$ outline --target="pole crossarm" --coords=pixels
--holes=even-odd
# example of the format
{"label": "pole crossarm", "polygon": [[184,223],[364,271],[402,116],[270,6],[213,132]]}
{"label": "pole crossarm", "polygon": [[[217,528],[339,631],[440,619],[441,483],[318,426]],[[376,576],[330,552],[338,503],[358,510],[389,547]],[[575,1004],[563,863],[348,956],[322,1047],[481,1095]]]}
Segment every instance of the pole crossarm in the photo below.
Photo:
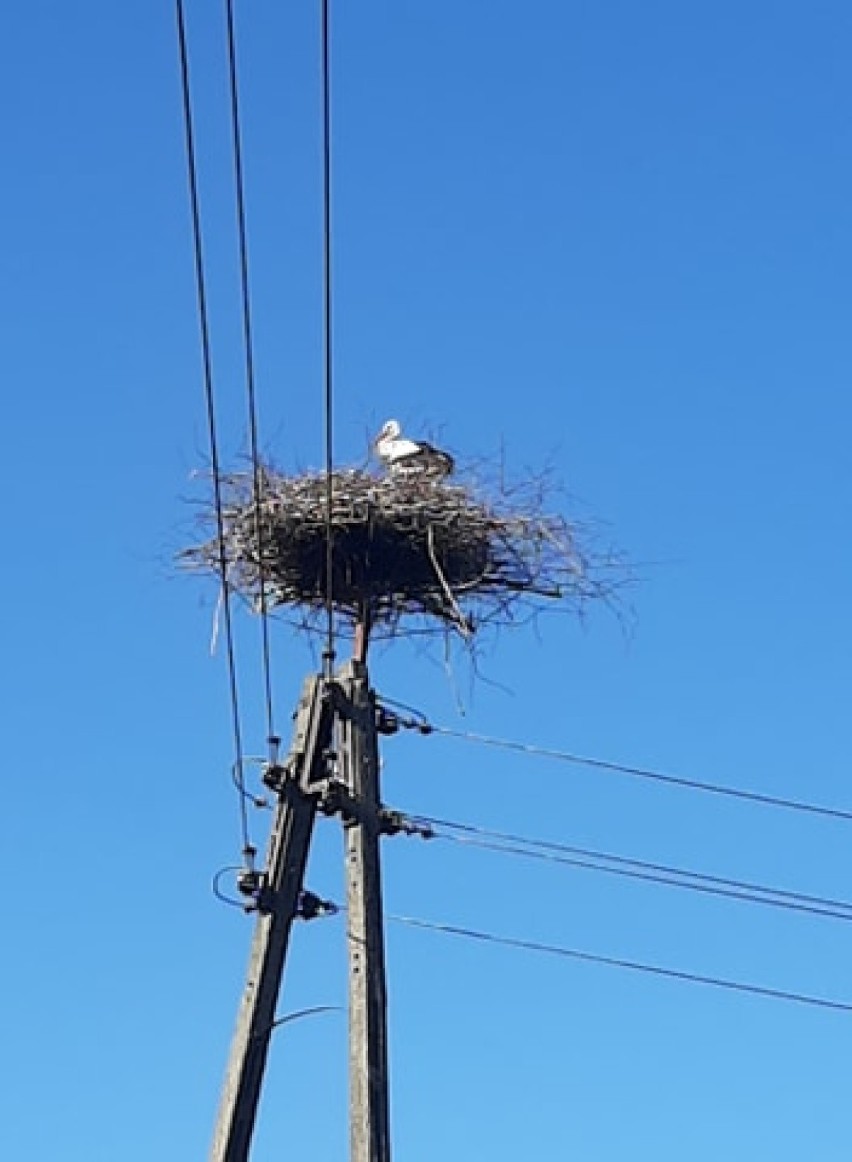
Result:
{"label": "pole crossarm", "polygon": [[260,878],[256,894],[257,921],[250,953],[246,984],[236,1022],[209,1162],[247,1162],[250,1146],[293,920],[299,913],[306,864],[321,790],[325,779],[334,718],[334,707],[328,682],[314,674],[306,679],[297,712],[292,748],[284,764],[268,767],[265,780],[278,796],[264,874]]}

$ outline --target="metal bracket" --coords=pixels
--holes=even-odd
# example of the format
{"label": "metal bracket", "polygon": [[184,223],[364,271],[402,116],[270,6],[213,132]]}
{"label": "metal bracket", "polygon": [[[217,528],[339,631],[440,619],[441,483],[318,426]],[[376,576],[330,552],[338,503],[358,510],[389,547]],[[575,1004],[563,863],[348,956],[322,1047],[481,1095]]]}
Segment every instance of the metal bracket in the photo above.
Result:
{"label": "metal bracket", "polygon": [[378,817],[380,834],[393,835],[399,834],[416,835],[426,839],[434,838],[434,830],[427,825],[417,823],[400,811],[383,807],[379,809]]}
{"label": "metal bracket", "polygon": [[304,920],[312,920],[325,915],[332,915],[338,912],[339,908],[333,901],[324,899],[309,890],[305,890],[301,893],[297,915]]}
{"label": "metal bracket", "polygon": [[401,725],[399,717],[396,713],[377,703],[375,710],[375,716],[376,730],[381,735],[389,736],[397,733],[400,729]]}
{"label": "metal bracket", "polygon": [[263,773],[263,781],[280,795],[284,793],[287,783],[296,783],[305,793],[319,793],[328,775],[329,763],[334,757],[330,747],[335,709],[337,701],[335,686],[320,675],[313,675],[306,680],[294,717],[295,723],[291,749],[283,763],[270,762]]}
{"label": "metal bracket", "polygon": [[366,731],[375,725],[376,718],[375,707],[369,704],[365,705],[356,705],[340,685],[336,684],[334,688],[334,694],[335,708],[340,717],[358,725]]}
{"label": "metal bracket", "polygon": [[319,805],[321,811],[327,816],[340,815],[346,825],[360,818],[360,806],[358,802],[352,795],[347,786],[337,778],[328,778],[324,784]]}

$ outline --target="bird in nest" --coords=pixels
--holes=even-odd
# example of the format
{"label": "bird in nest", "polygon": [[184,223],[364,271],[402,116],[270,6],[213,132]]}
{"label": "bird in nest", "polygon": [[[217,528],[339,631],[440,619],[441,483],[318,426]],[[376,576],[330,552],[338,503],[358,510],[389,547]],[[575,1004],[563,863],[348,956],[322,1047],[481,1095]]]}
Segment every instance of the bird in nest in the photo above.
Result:
{"label": "bird in nest", "polygon": [[400,423],[392,418],[384,424],[374,443],[374,449],[378,458],[386,467],[392,476],[410,476],[420,475],[439,480],[452,473],[454,468],[454,459],[447,453],[424,441],[415,441],[402,435]]}

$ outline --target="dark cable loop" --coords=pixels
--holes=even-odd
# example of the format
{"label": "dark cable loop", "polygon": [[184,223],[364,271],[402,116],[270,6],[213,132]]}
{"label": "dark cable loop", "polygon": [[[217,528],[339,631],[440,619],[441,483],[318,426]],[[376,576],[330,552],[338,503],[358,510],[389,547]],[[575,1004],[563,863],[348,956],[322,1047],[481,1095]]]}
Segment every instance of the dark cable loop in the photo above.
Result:
{"label": "dark cable loop", "polygon": [[244,764],[251,762],[255,762],[265,767],[267,761],[253,756],[246,756],[243,761],[243,770],[239,770],[236,763],[232,764],[231,771],[231,778],[237,793],[255,808],[260,809],[268,808],[270,804],[264,797],[256,795],[246,788],[244,770]]}
{"label": "dark cable loop", "polygon": [[212,878],[211,883],[211,889],[215,898],[220,902],[244,911],[245,907],[245,902],[233,898],[224,894],[219,887],[222,877],[227,874],[233,872],[238,872],[242,869],[234,865],[230,865],[219,869]]}
{"label": "dark cable loop", "polygon": [[[423,733],[430,733],[432,728],[425,714],[409,704],[383,696],[377,696],[377,705],[388,709],[395,717],[400,727],[407,729],[415,729]],[[399,711],[406,712],[409,717],[401,717]]]}
{"label": "dark cable loop", "polygon": [[236,44],[233,0],[226,0],[226,15],[232,136],[239,249],[246,390],[253,479],[255,536],[257,553],[261,621],[262,658],[266,712],[267,734],[270,739],[275,736],[271,671],[271,651],[267,600],[266,567],[262,535],[261,497],[263,484],[260,460],[254,366],[254,352],[245,203]]}
{"label": "dark cable loop", "polygon": [[[228,668],[236,769],[242,782],[243,752],[228,573],[228,564],[225,546],[223,507],[213,385],[212,365],[199,199],[186,32],[183,0],[176,0],[177,31],[181,74],[182,100],[188,180],[193,236],[197,300],[202,353],[205,395],[217,531],[219,566]],[[244,850],[251,848],[245,795],[240,795],[240,823]]]}

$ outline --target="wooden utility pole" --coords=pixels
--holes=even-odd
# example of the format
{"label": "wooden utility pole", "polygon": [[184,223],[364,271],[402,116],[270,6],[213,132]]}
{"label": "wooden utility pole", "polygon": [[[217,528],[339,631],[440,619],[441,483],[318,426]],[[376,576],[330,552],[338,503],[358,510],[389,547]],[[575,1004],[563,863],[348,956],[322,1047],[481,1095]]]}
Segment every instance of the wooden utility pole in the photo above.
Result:
{"label": "wooden utility pole", "polygon": [[350,1162],[390,1162],[386,989],[380,859],[381,811],[375,700],[367,679],[365,631],[360,655],[345,665],[339,676],[344,706],[339,728],[340,777],[352,806],[344,831],[348,914],[350,1127]]}
{"label": "wooden utility pole", "polygon": [[[209,1162],[247,1162],[292,924],[300,910],[305,869],[317,811],[343,815],[346,864],[349,988],[350,1162],[390,1162],[386,989],[380,861],[380,834],[403,829],[382,808],[379,791],[377,711],[365,661],[370,626],[364,620],[356,637],[355,655],[332,682],[327,675],[307,678],[297,713],[293,745],[284,764],[270,764],[263,779],[279,795],[264,874],[246,873],[241,887],[256,903],[258,916],[245,987],[232,1044]],[[332,774],[329,764],[335,729],[338,767]]]}
{"label": "wooden utility pole", "polygon": [[258,917],[250,955],[246,984],[238,1015],[210,1155],[210,1162],[247,1162],[292,924],[299,910],[304,874],[331,738],[333,706],[324,682],[315,676],[307,679],[297,713],[293,746],[284,766],[271,765],[264,778],[279,796],[268,852],[265,875],[257,878],[255,897]]}

